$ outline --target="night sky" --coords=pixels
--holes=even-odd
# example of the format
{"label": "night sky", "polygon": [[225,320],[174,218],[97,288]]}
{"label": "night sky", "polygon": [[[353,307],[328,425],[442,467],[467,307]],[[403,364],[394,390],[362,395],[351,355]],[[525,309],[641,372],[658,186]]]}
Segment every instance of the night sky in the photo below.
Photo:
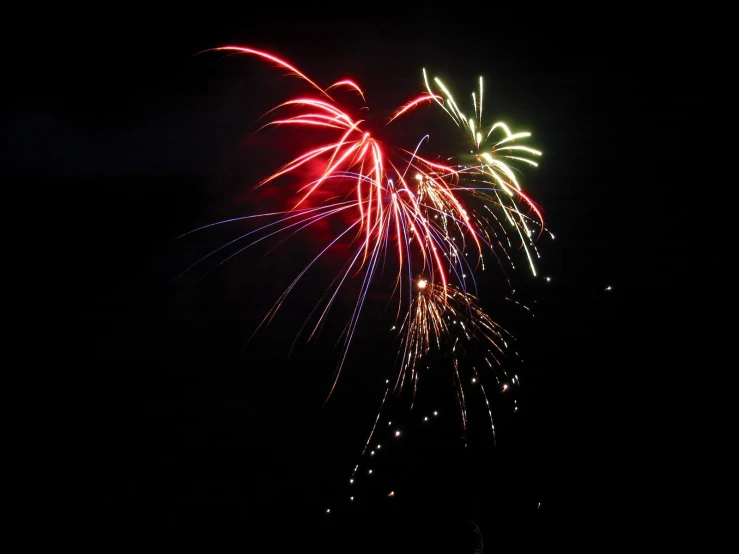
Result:
{"label": "night sky", "polygon": [[[43,204],[29,225],[53,224],[31,250],[42,266],[44,296],[52,297],[48,332],[63,345],[49,357],[64,410],[74,414],[58,458],[73,460],[75,483],[70,498],[84,495],[85,510],[66,527],[101,552],[122,544],[187,545],[200,538],[250,551],[392,552],[473,552],[476,525],[486,552],[591,551],[629,545],[654,527],[654,512],[673,494],[659,463],[664,428],[675,424],[657,408],[680,356],[670,345],[688,305],[676,306],[673,299],[684,292],[673,278],[688,250],[677,200],[685,186],[679,136],[698,108],[696,76],[686,79],[683,68],[699,55],[679,38],[677,24],[617,14],[579,18],[563,8],[534,16],[526,10],[483,8],[462,15],[369,10],[360,17],[277,9],[270,19],[201,4],[196,12],[95,18],[96,24],[54,29],[17,66],[30,88],[7,105],[3,123],[5,182],[30,194],[29,208]],[[556,240],[541,238],[539,268],[552,282],[531,278],[522,263],[514,279],[517,296],[532,313],[498,304],[500,294],[491,293],[486,307],[517,337],[515,368],[522,384],[514,399],[492,394],[497,444],[486,434],[484,409],[470,399],[470,425],[465,448],[452,383],[444,374],[431,374],[412,411],[399,401],[387,411],[403,431],[402,440],[389,441],[372,481],[363,479],[353,504],[348,479],[357,462],[395,362],[395,344],[382,311],[369,307],[334,394],[326,403],[340,350],[334,345],[348,307],[344,303],[316,342],[292,341],[311,308],[310,293],[295,295],[273,323],[248,343],[252,330],[298,269],[307,235],[263,258],[247,253],[218,268],[172,281],[195,261],[235,235],[223,228],[176,240],[183,233],[212,222],[260,211],[248,191],[274,167],[282,146],[253,136],[262,114],[292,94],[294,82],[264,61],[201,51],[228,44],[262,48],[285,58],[322,85],[349,76],[363,85],[371,111],[381,119],[423,89],[421,67],[444,79],[466,103],[479,75],[485,76],[487,114],[533,133],[530,143],[544,152],[538,168],[525,170],[524,187],[540,206]],[[443,144],[448,122],[438,114],[416,117],[406,140],[428,132]],[[419,423],[422,414],[440,411],[433,427]],[[315,289],[327,284],[319,272],[309,278]],[[33,334],[43,357],[47,342],[40,332]]]}

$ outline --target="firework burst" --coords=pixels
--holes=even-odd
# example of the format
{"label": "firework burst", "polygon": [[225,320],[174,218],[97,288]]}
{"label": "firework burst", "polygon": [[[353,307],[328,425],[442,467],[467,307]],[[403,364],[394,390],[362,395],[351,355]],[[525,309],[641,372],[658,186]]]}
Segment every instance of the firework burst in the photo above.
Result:
{"label": "firework burst", "polygon": [[518,171],[515,164],[523,164],[534,167],[539,166],[535,159],[543,153],[520,142],[532,136],[530,132],[512,132],[507,124],[500,120],[485,126],[483,111],[484,80],[480,76],[478,91],[472,93],[473,117],[468,117],[463,113],[446,85],[437,77],[433,81],[441,94],[434,93],[425,68],[422,75],[428,93],[464,133],[469,142],[473,163],[455,168],[459,172],[466,172],[470,190],[480,196],[486,204],[487,217],[499,221],[498,217],[503,216],[507,228],[514,231],[526,253],[531,271],[536,276],[536,268],[532,251],[536,240],[544,229],[543,215],[531,198],[524,193],[516,175]]}
{"label": "firework burst", "polygon": [[[334,390],[358,325],[362,309],[381,268],[392,267],[396,328],[400,330],[400,367],[394,388],[418,387],[420,362],[433,348],[457,350],[462,343],[481,342],[482,364],[491,367],[500,365],[499,359],[505,352],[509,335],[483,311],[476,301],[475,270],[485,268],[485,255],[504,256],[512,266],[512,236],[517,237],[525,250],[534,276],[535,240],[544,228],[541,212],[521,188],[514,162],[535,166],[541,152],[519,143],[531,133],[513,133],[502,121],[483,128],[482,78],[478,94],[473,94],[474,117],[466,118],[442,81],[434,80],[439,91],[433,91],[424,69],[426,90],[399,107],[386,123],[399,124],[407,113],[437,103],[471,140],[473,164],[440,163],[441,156],[422,154],[429,136],[421,136],[413,148],[402,148],[381,139],[367,129],[365,93],[355,81],[344,79],[324,88],[287,61],[262,50],[236,46],[225,46],[211,51],[256,56],[297,78],[308,90],[275,106],[266,114],[272,118],[260,128],[279,127],[298,134],[312,145],[257,183],[255,188],[278,187],[288,181],[298,184],[285,194],[286,209],[217,222],[195,231],[247,219],[265,222],[212,251],[189,268],[221,256],[221,263],[269,238],[283,240],[298,233],[308,233],[330,220],[332,232],[317,248],[316,253],[285,288],[258,327],[270,323],[304,276],[337,245],[342,245],[343,259],[324,296],[317,302],[303,327],[309,339],[317,334],[342,290],[346,290],[350,281],[359,283],[351,314],[342,332],[343,348],[329,396]],[[453,355],[462,413],[466,418],[459,364]],[[360,100],[360,109],[346,108]]]}
{"label": "firework burst", "polygon": [[[443,287],[422,279],[417,282],[418,290],[400,330],[402,338],[400,371],[395,386],[402,389],[406,381],[411,382],[415,392],[419,377],[419,361],[428,357],[432,350],[448,352],[451,359],[458,388],[458,396],[463,424],[466,428],[466,413],[464,389],[458,353],[470,349],[480,351],[475,357],[480,364],[495,371],[498,382],[497,370],[502,369],[501,357],[507,356],[512,335],[493,320],[479,305],[476,298],[470,293],[451,285]],[[480,385],[482,394],[486,401],[494,436],[494,427],[488,399],[476,368],[476,364],[472,364],[470,382]],[[503,370],[502,375],[508,378]]]}

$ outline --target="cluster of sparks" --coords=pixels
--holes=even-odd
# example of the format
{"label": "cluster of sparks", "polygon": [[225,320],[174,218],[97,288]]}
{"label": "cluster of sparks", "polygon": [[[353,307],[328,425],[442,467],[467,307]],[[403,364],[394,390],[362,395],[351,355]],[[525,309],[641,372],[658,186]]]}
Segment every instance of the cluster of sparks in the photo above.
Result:
{"label": "cluster of sparks", "polygon": [[[506,352],[508,332],[492,320],[490,316],[475,302],[475,297],[449,284],[446,288],[421,280],[417,284],[419,290],[403,323],[402,332],[402,353],[401,371],[398,377],[397,387],[402,388],[406,379],[412,380],[415,391],[420,373],[417,363],[425,358],[434,347],[438,350],[448,347],[452,357],[453,369],[459,392],[459,399],[463,422],[466,426],[466,413],[464,396],[463,379],[460,373],[460,365],[456,352],[462,342],[479,343],[490,346],[484,349],[481,355],[482,362],[490,368],[503,367],[499,356],[504,356]],[[473,364],[471,382],[476,383],[480,380],[476,368]],[[492,415],[489,411],[493,431]]]}
{"label": "cluster of sparks", "polygon": [[[481,343],[479,367],[499,368],[508,347],[509,335],[478,304],[474,272],[485,269],[485,257],[491,254],[499,266],[515,267],[511,251],[523,249],[532,275],[537,276],[535,243],[545,229],[541,212],[520,186],[517,165],[536,166],[540,152],[523,144],[531,133],[513,131],[504,123],[483,124],[483,79],[472,97],[473,116],[465,115],[446,86],[438,79],[431,80],[423,69],[424,90],[399,108],[386,123],[396,125],[410,113],[437,104],[462,131],[471,150],[459,160],[421,153],[430,136],[422,136],[414,147],[402,148],[383,141],[367,130],[366,121],[355,115],[367,109],[364,93],[356,82],[345,79],[323,88],[289,62],[265,51],[239,46],[223,46],[213,51],[255,56],[298,78],[308,91],[281,103],[268,112],[274,117],[265,125],[292,128],[314,144],[259,182],[256,187],[274,186],[283,179],[300,179],[299,187],[286,210],[217,222],[207,227],[243,219],[267,218],[268,222],[209,253],[193,266],[235,244],[238,253],[270,237],[290,236],[330,219],[344,223],[281,294],[259,327],[269,323],[306,273],[335,245],[349,246],[343,265],[312,315],[309,339],[318,332],[339,294],[351,279],[360,279],[359,294],[344,331],[342,352],[328,396],[334,391],[358,325],[367,296],[380,269],[391,263],[397,311],[392,329],[399,333],[399,372],[387,390],[417,389],[424,359],[433,350],[446,349],[452,358],[463,422],[466,415],[462,377],[455,353],[462,343]],[[362,104],[360,110],[344,108],[346,97]],[[502,390],[518,378],[498,382]],[[471,380],[481,385],[475,365]],[[374,427],[365,447],[370,447]]]}

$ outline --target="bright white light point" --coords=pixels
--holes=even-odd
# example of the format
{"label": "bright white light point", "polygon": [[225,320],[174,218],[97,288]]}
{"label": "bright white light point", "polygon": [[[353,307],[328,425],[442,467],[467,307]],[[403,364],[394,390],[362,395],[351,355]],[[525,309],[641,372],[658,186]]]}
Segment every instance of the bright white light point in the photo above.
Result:
{"label": "bright white light point", "polygon": [[352,480],[351,478],[349,481],[350,484],[353,484],[354,482],[353,478]]}
{"label": "bright white light point", "polygon": [[546,277],[546,281],[549,282],[551,281],[551,277]]}
{"label": "bright white light point", "polygon": [[373,456],[375,455],[375,451],[371,451],[370,455]]}
{"label": "bright white light point", "polygon": [[473,382],[471,383],[476,383],[477,379],[476,381],[476,378],[473,377],[471,381]]}
{"label": "bright white light point", "polygon": [[612,288],[610,285],[606,287],[605,290],[608,291],[612,290]]}
{"label": "bright white light point", "polygon": [[[395,324],[394,326],[392,326],[390,330],[395,330],[396,328]],[[386,382],[387,384],[387,379]]]}
{"label": "bright white light point", "polygon": [[370,468],[368,471],[368,474],[372,474],[373,472],[372,468],[371,470]]}
{"label": "bright white light point", "polygon": [[426,288],[427,284],[427,281],[423,279],[420,279],[418,282],[418,287],[419,289],[423,289]]}
{"label": "bright white light point", "polygon": [[388,497],[394,497],[394,491],[391,491],[388,495]]}
{"label": "bright white light point", "polygon": [[438,415],[438,412],[436,411],[434,411],[433,415],[436,416]]}
{"label": "bright white light point", "polygon": [[463,274],[462,277],[465,278],[468,276],[465,274]]}
{"label": "bright white light point", "polygon": [[381,447],[381,445],[379,444],[375,447],[378,449],[382,448]]}
{"label": "bright white light point", "polygon": [[393,423],[390,421],[388,421],[388,425],[391,425]]}
{"label": "bright white light point", "polygon": [[503,391],[507,390],[508,386],[509,385],[505,384],[503,386],[503,390],[502,388]]}
{"label": "bright white light point", "polygon": [[330,513],[330,511],[332,510],[328,509],[327,508],[326,513]]}
{"label": "bright white light point", "polygon": [[353,495],[352,497],[349,498],[350,501],[353,501],[354,499]]}
{"label": "bright white light point", "polygon": [[428,421],[428,417],[424,417],[424,421]]}
{"label": "bright white light point", "polygon": [[395,434],[396,437],[400,436],[400,431],[396,431]]}

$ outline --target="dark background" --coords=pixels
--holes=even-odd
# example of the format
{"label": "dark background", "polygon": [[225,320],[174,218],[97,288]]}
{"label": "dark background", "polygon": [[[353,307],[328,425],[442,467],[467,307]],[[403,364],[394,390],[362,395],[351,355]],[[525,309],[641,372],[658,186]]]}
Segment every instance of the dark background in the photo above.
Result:
{"label": "dark background", "polygon": [[[673,382],[683,377],[688,353],[673,345],[690,310],[690,300],[676,278],[691,247],[685,237],[685,122],[707,109],[698,102],[700,53],[682,33],[684,17],[642,18],[619,6],[597,15],[568,9],[472,8],[460,15],[419,9],[355,8],[357,15],[316,7],[276,8],[268,17],[210,5],[158,14],[122,6],[105,13],[66,10],[49,30],[29,29],[31,46],[13,60],[23,91],[7,104],[3,123],[5,182],[30,195],[32,239],[27,255],[39,264],[42,323],[36,323],[34,357],[53,374],[46,380],[62,407],[51,417],[64,436],[47,471],[69,489],[51,502],[71,520],[64,528],[99,552],[124,544],[188,545],[200,538],[249,550],[472,552],[476,524],[488,552],[521,552],[544,548],[583,551],[662,541],[676,491],[665,455],[677,417],[664,409]],[[422,90],[421,67],[445,78],[465,100],[480,74],[486,76],[487,113],[533,132],[532,144],[544,152],[539,169],[528,170],[523,184],[540,206],[556,241],[542,239],[540,269],[552,282],[515,275],[517,293],[534,315],[505,310],[506,326],[518,337],[516,371],[523,384],[514,399],[492,394],[497,434],[495,447],[483,427],[485,412],[471,402],[469,437],[465,448],[450,381],[434,375],[411,412],[399,402],[386,408],[405,433],[384,454],[372,485],[365,479],[353,505],[348,480],[370,430],[394,363],[392,338],[368,320],[351,351],[335,394],[324,406],[339,352],[328,329],[316,344],[298,343],[291,356],[286,353],[311,301],[299,296],[258,340],[245,346],[255,324],[278,293],[291,260],[285,251],[264,259],[239,258],[202,278],[171,281],[194,261],[232,236],[222,229],[175,241],[188,230],[249,211],[248,188],[273,167],[267,145],[249,142],[258,117],[290,94],[282,72],[257,59],[197,53],[226,43],[262,48],[284,57],[322,85],[350,76],[363,85],[370,107],[383,116]],[[418,423],[420,416],[438,407],[442,416],[431,431]],[[438,122],[420,122],[419,133],[442,131]],[[70,461],[71,473],[54,469]]]}

